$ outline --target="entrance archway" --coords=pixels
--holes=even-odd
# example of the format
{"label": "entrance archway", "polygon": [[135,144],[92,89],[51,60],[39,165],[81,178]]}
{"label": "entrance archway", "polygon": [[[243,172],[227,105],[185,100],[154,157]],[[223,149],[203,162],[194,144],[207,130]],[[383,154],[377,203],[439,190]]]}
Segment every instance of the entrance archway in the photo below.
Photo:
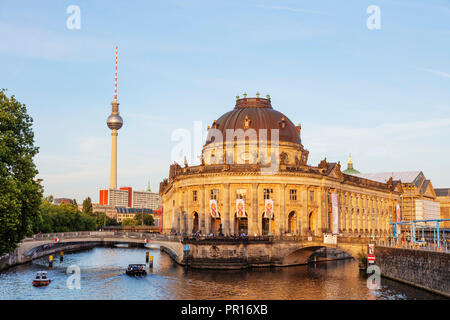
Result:
{"label": "entrance archway", "polygon": [[309,213],[308,220],[308,230],[312,232],[316,231],[315,230],[315,215],[314,211],[313,211]]}
{"label": "entrance archway", "polygon": [[274,223],[274,214],[272,218],[273,219],[270,219],[264,216],[264,212],[262,215],[262,235],[273,235]]}
{"label": "entrance archway", "polygon": [[236,212],[234,216],[235,220],[235,224],[234,227],[235,233],[240,235],[240,234],[244,233],[244,234],[248,235],[248,221],[247,214],[245,211],[245,217],[239,217],[238,219]]}
{"label": "entrance archway", "polygon": [[215,234],[213,235],[218,235],[221,224],[220,212],[218,212],[219,217],[217,218],[215,218],[211,217],[211,233]]}
{"label": "entrance archway", "polygon": [[293,234],[296,233],[296,215],[295,211],[291,211],[288,216],[288,230],[287,230],[289,234]]}
{"label": "entrance archway", "polygon": [[199,229],[199,217],[197,212],[194,212],[193,217],[193,226],[192,233],[196,233]]}

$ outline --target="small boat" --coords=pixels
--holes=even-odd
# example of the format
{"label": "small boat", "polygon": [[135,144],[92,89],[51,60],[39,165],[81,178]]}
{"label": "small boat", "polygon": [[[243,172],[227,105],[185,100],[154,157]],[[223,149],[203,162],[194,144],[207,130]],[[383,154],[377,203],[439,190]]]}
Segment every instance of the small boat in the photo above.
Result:
{"label": "small boat", "polygon": [[32,283],[33,286],[47,286],[49,285],[51,281],[48,277],[47,271],[40,271],[36,274],[35,278]]}
{"label": "small boat", "polygon": [[132,276],[144,276],[147,274],[146,269],[145,271],[146,265],[144,264],[130,264],[126,270],[126,274]]}

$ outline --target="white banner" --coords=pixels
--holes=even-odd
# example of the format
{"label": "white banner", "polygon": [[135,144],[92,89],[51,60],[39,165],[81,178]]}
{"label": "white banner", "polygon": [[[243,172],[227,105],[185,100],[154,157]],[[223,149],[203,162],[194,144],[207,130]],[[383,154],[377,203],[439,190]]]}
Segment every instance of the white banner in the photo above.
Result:
{"label": "white banner", "polygon": [[338,195],[337,193],[333,193],[332,196],[332,233],[335,234],[339,234],[339,200]]}
{"label": "white banner", "polygon": [[210,205],[210,212],[212,217],[214,218],[218,218],[220,217],[218,211],[217,204],[217,200],[213,199],[211,199],[209,203]]}
{"label": "white banner", "polygon": [[244,199],[236,199],[236,216],[237,218],[241,218],[246,217],[245,208],[245,203]]}
{"label": "white banner", "polygon": [[[398,204],[396,204],[396,222],[401,222],[401,214],[400,205]],[[396,225],[396,235],[399,235],[401,233],[400,226],[401,225]]]}
{"label": "white banner", "polygon": [[323,239],[324,244],[337,244],[337,236],[332,234],[324,234],[324,241]]}
{"label": "white banner", "polygon": [[274,219],[273,218],[273,200],[271,199],[265,199],[265,205],[264,218]]}

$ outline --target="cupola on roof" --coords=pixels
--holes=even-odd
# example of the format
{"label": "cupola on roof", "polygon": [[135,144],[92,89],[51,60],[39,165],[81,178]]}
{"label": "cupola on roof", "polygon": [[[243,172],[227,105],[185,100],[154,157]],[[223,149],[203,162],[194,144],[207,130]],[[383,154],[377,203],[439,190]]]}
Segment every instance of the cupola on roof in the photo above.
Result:
{"label": "cupola on roof", "polygon": [[[265,98],[260,98],[258,93],[256,98],[247,98],[245,93],[243,98],[237,97],[236,104],[234,109],[224,114],[218,119],[213,122],[212,128],[217,129],[221,131],[224,139],[226,138],[226,129],[236,130],[241,129],[245,130],[254,129],[259,137],[259,129],[267,129],[267,139],[271,139],[271,134],[270,129],[279,129],[279,141],[289,142],[301,144],[300,131],[300,126],[296,127],[284,114],[274,109],[271,104],[271,100],[269,95]],[[211,142],[209,135],[206,144]]]}

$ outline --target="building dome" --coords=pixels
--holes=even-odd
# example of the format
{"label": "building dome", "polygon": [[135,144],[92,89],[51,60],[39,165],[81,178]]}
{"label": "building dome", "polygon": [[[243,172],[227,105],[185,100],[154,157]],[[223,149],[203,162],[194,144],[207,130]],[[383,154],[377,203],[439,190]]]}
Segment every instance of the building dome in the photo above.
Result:
{"label": "building dome", "polygon": [[121,116],[117,114],[111,114],[107,119],[107,125],[111,130],[115,129],[117,130],[121,128],[123,124],[123,121]]}
{"label": "building dome", "polygon": [[[259,129],[267,129],[267,139],[271,140],[271,129],[279,129],[279,142],[289,142],[297,144],[301,144],[300,132],[300,127],[297,127],[282,113],[273,109],[271,103],[270,98],[266,99],[262,98],[246,98],[236,99],[236,104],[234,109],[224,114],[218,119],[213,122],[212,127],[213,128],[221,131],[224,141],[226,138],[227,129],[237,130],[240,129],[245,130],[250,129],[254,129],[259,139]],[[207,136],[206,145],[214,141],[210,135]]]}
{"label": "building dome", "polygon": [[361,174],[360,173],[358,170],[354,169],[352,160],[351,159],[351,154],[349,157],[347,169],[341,172],[343,173],[351,175],[357,174]]}

